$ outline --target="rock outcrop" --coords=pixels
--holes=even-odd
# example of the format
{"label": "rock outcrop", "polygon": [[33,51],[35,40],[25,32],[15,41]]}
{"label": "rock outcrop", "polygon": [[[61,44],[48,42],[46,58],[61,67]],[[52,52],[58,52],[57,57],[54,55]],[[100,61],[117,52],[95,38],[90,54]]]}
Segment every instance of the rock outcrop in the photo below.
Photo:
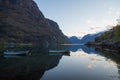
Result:
{"label": "rock outcrop", "polygon": [[42,45],[46,45],[48,46],[52,44],[53,45],[65,43],[69,43],[69,41],[67,37],[63,34],[56,22],[53,21],[45,18],[41,11],[39,9],[36,4],[33,0],[0,0],[0,42],[3,43],[15,42],[20,43],[32,43]]}

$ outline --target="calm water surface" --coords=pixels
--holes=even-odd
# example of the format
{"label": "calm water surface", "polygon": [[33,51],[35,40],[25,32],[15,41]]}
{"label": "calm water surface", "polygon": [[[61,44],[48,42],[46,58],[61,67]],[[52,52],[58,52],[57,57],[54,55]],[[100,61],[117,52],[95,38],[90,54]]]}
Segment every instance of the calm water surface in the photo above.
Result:
{"label": "calm water surface", "polygon": [[64,54],[56,53],[52,54],[50,53],[46,53],[39,51],[39,47],[38,49],[27,49],[32,51],[29,51],[34,54],[31,56],[13,56],[9,57],[3,56],[0,57],[0,80],[120,80],[120,54],[113,53],[109,52],[102,51],[102,52],[98,50],[93,48],[89,48],[85,46],[81,45],[72,45],[66,48],[65,46],[60,46],[53,49],[58,50],[65,49],[70,50],[70,54]]}
{"label": "calm water surface", "polygon": [[98,52],[93,48],[89,48],[85,46],[79,45],[75,45],[70,48],[71,51],[70,56],[62,56],[62,57],[57,67],[56,67],[45,72],[45,73],[41,79],[39,80],[120,80],[120,55],[111,53],[110,52],[108,53],[104,53]]}

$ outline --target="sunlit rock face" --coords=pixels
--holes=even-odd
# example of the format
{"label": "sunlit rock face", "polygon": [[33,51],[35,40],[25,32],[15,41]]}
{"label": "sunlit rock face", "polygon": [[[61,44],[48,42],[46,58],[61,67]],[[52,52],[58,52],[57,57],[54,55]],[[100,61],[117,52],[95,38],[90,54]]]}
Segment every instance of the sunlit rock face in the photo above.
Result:
{"label": "sunlit rock face", "polygon": [[33,0],[0,0],[0,42],[8,42],[12,41],[17,42],[23,42],[21,43],[29,42],[37,44],[45,45],[46,44],[48,46],[52,44],[54,45],[64,43],[69,43],[69,41],[68,39],[62,32],[59,28],[58,24],[55,22],[51,20],[45,18],[41,11],[39,9],[36,4]]}

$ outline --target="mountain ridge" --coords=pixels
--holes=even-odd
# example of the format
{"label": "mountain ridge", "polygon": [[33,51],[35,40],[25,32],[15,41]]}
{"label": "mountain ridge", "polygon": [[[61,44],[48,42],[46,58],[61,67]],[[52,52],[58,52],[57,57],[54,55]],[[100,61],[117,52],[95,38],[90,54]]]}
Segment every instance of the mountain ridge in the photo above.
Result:
{"label": "mountain ridge", "polygon": [[70,42],[66,36],[64,35],[60,29],[58,24],[52,20],[46,18],[43,14],[39,9],[37,6],[37,4],[32,0],[0,0],[0,38],[0,42],[4,43],[8,43],[12,41],[14,42],[23,43],[32,43],[44,45],[54,45],[59,44],[68,43]]}
{"label": "mountain ridge", "polygon": [[82,37],[83,38],[76,37],[78,36],[73,36],[68,39],[70,39],[72,43],[77,44],[85,44],[90,41],[90,42],[94,42],[96,37],[100,36],[103,32],[99,32],[100,33],[91,34],[87,34]]}

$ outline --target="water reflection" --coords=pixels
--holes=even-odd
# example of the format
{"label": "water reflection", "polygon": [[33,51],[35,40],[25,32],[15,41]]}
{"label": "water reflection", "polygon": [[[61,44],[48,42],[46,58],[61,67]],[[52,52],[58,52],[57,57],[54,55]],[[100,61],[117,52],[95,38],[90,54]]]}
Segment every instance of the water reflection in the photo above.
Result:
{"label": "water reflection", "polygon": [[120,55],[118,54],[113,53],[109,52],[109,53],[97,50],[94,48],[90,48],[83,45],[72,45],[72,46],[68,48],[71,50],[70,56],[69,57],[67,56],[63,56],[61,60],[60,61],[59,65],[55,68],[51,70],[47,71],[46,72],[42,78],[39,80],[119,80],[120,78]]}
{"label": "water reflection", "polygon": [[46,55],[43,55],[34,57],[29,57],[13,58],[2,58],[0,61],[0,80],[39,80],[42,76],[46,70],[52,69],[53,68],[57,66],[62,56],[52,56]]}
{"label": "water reflection", "polygon": [[101,54],[99,52],[94,49],[96,48],[89,47],[81,44],[79,45],[71,45],[71,47],[69,49],[73,52],[79,52],[77,51],[81,50],[88,54],[93,54],[91,53],[96,54]]}
{"label": "water reflection", "polygon": [[[9,57],[5,57],[3,54],[4,51],[9,49],[10,48],[5,48],[1,50],[0,51],[2,52],[0,52],[2,56],[0,56],[0,80],[119,80],[120,78],[120,54],[113,53],[109,52],[102,51],[98,49],[92,48],[82,45],[58,45],[58,46],[50,48],[43,48],[39,46],[35,47],[22,47],[14,48],[12,49],[21,50],[29,50],[29,52],[33,55],[29,56],[21,56]],[[59,50],[57,51],[66,50],[70,50],[70,55],[57,52],[53,54],[49,53],[49,50]]]}
{"label": "water reflection", "polygon": [[100,53],[104,53],[101,55],[105,56],[107,62],[108,61],[110,63],[108,65],[106,65],[107,68],[108,66],[110,64],[113,64],[117,67],[118,71],[118,76],[112,76],[111,74],[111,77],[118,77],[120,80],[120,54],[118,53],[108,52],[106,51],[102,51],[98,49],[95,50],[102,52]]}
{"label": "water reflection", "polygon": [[[25,50],[29,50],[30,52],[31,54],[32,52],[32,56],[24,55],[25,56],[11,55],[7,56],[4,54],[4,50],[2,53],[1,51],[0,62],[0,80],[38,80],[44,75],[45,71],[46,71],[55,67],[58,65],[60,58],[61,60],[62,55],[48,55],[48,49],[43,49],[39,47],[25,47],[20,48],[14,48],[12,49],[17,50],[17,52],[21,50],[21,51]],[[5,49],[8,50],[8,49],[9,48]]]}

